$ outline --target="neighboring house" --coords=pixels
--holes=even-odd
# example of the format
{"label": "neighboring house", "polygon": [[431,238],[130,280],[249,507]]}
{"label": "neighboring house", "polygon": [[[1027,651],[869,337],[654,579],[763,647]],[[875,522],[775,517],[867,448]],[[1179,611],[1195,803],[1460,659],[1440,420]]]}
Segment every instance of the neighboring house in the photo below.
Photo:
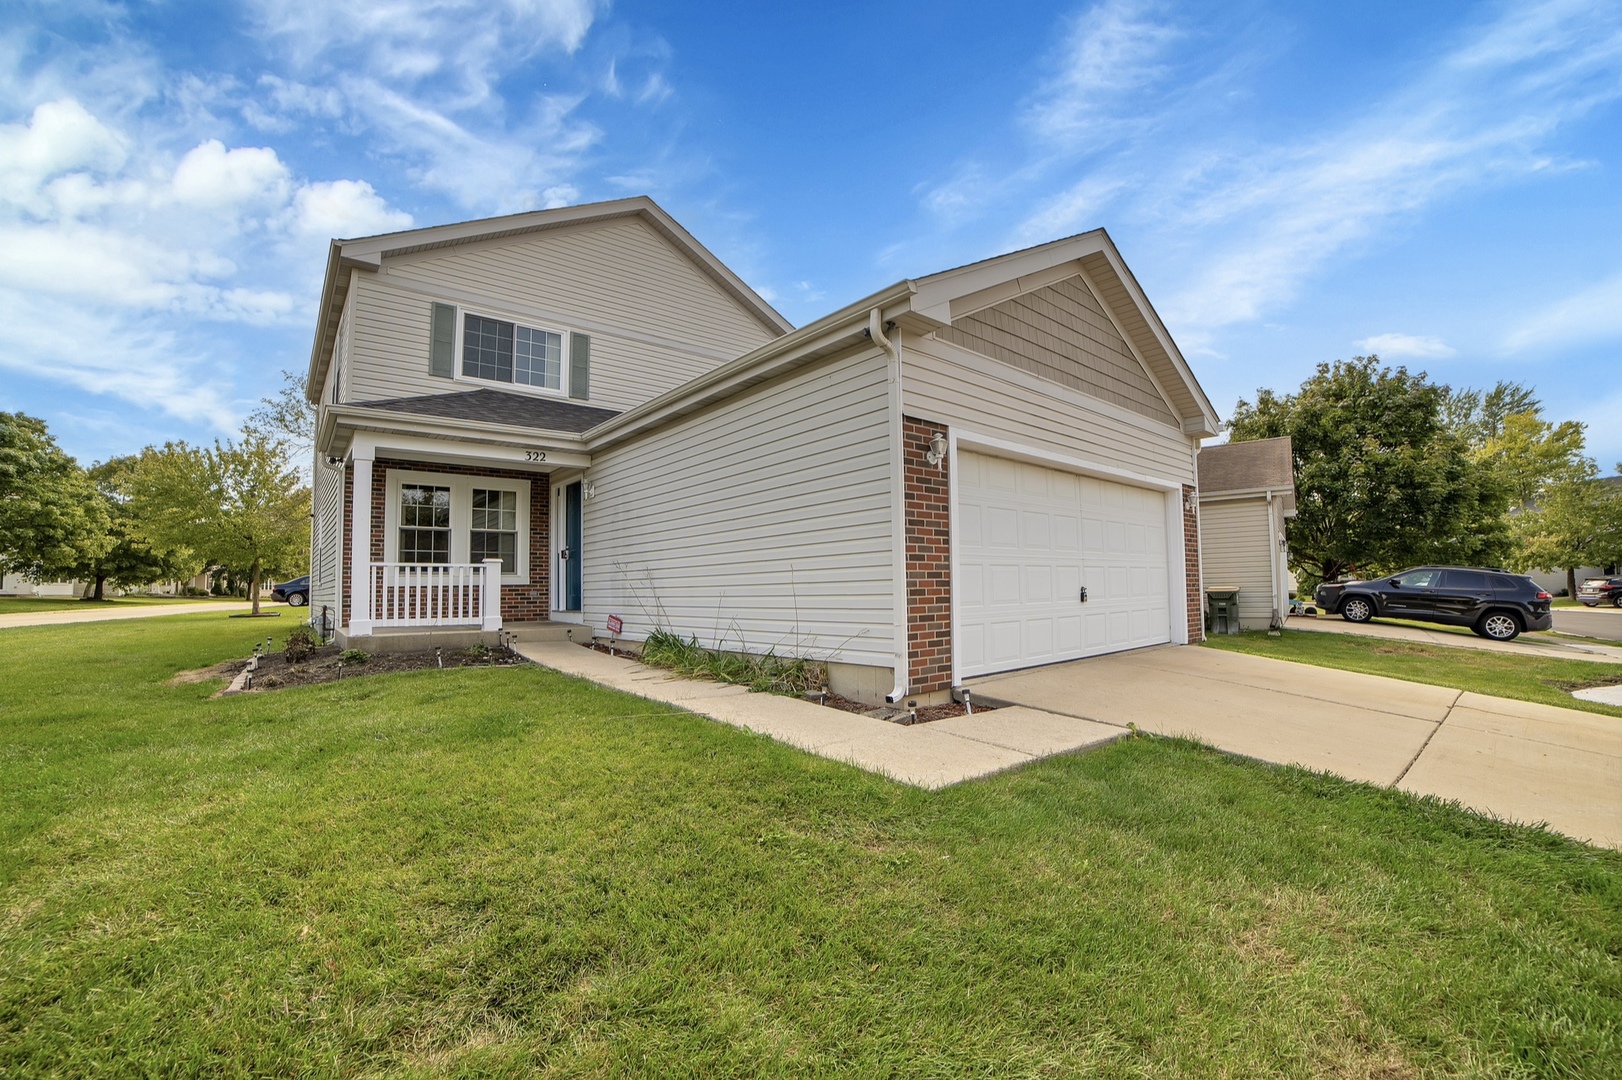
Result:
{"label": "neighboring house", "polygon": [[35,582],[22,575],[14,574],[6,574],[0,577],[0,595],[9,596],[38,597],[67,597],[80,595],[84,589],[84,584],[77,581],[43,582]]}
{"label": "neighboring house", "polygon": [[[1534,570],[1528,574],[1540,588],[1557,596],[1564,596],[1569,594],[1568,575],[1565,568],[1546,571]],[[1622,571],[1622,566],[1614,564],[1606,567],[1588,566],[1575,568],[1572,572],[1574,580],[1580,585],[1587,578],[1610,576]],[[1622,475],[1599,478],[1596,482],[1603,485],[1622,486]]]}
{"label": "neighboring house", "polygon": [[1285,521],[1297,513],[1291,441],[1288,436],[1203,447],[1198,460],[1199,515],[1202,568],[1206,589],[1238,588],[1240,628],[1263,629],[1281,625],[1289,609],[1290,581]]}
{"label": "neighboring house", "polygon": [[1193,487],[1199,440],[1218,428],[1210,402],[1102,229],[889,287],[796,330],[648,198],[637,198],[332,243],[307,383],[319,409],[314,490],[312,619],[329,610],[345,645],[388,649],[391,636],[575,626],[601,633],[614,615],[632,640],[660,627],[722,648],[827,659],[834,690],[855,697],[941,699],[964,677],[1202,635]]}

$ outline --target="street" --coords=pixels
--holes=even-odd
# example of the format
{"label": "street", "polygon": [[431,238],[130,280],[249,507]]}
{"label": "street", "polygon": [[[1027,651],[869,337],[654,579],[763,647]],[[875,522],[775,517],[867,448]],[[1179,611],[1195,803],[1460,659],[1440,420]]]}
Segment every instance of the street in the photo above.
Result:
{"label": "street", "polygon": [[1557,608],[1553,609],[1554,623],[1553,629],[1561,633],[1575,634],[1615,641],[1622,641],[1622,610],[1611,606],[1603,606],[1595,608]]}

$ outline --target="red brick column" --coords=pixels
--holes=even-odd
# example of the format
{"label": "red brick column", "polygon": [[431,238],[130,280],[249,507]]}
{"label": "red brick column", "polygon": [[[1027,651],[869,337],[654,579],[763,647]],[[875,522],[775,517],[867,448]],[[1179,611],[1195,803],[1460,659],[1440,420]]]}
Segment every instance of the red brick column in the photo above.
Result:
{"label": "red brick column", "polygon": [[925,458],[934,434],[947,434],[947,426],[903,416],[903,460],[909,667],[908,680],[910,692],[923,694],[950,689],[952,652],[949,478],[945,461],[939,467],[930,465]]}
{"label": "red brick column", "polygon": [[1204,641],[1203,618],[1203,594],[1201,577],[1198,516],[1194,503],[1197,489],[1190,485],[1183,485],[1183,516],[1188,639],[1191,644]]}
{"label": "red brick column", "polygon": [[[527,582],[501,585],[501,613],[504,622],[548,620],[550,609],[550,476],[508,469],[421,462],[379,458],[374,461],[371,493],[372,509],[371,558],[375,563],[384,560],[387,499],[387,472],[398,470],[515,480],[529,483],[529,578]],[[352,471],[346,470],[343,515],[343,595],[341,605],[346,612],[351,608],[352,582],[350,559],[352,536]]]}
{"label": "red brick column", "polygon": [[353,463],[349,462],[344,469],[342,502],[340,507],[341,535],[341,578],[335,627],[348,627],[352,592],[352,529]]}

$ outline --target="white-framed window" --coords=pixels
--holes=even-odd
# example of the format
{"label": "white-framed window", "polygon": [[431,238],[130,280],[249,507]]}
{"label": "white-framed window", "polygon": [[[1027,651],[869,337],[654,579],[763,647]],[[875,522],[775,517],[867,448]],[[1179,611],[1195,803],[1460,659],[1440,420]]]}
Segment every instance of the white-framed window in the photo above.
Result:
{"label": "white-framed window", "polygon": [[502,559],[502,583],[521,584],[530,582],[530,557],[528,533],[530,482],[523,480],[441,474],[426,470],[388,470],[384,528],[386,562],[472,564],[487,558]]}
{"label": "white-framed window", "polygon": [[522,324],[518,321],[475,312],[460,311],[456,374],[457,379],[502,383],[517,389],[561,394],[566,390],[565,333]]}

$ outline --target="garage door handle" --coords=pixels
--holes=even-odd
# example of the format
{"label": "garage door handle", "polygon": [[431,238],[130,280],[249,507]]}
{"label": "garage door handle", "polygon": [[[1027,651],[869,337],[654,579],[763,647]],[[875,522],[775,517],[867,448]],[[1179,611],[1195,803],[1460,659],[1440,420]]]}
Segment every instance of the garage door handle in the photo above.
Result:
{"label": "garage door handle", "polygon": [[1079,603],[1085,603],[1088,601],[1088,589],[1084,586],[1079,589]]}

